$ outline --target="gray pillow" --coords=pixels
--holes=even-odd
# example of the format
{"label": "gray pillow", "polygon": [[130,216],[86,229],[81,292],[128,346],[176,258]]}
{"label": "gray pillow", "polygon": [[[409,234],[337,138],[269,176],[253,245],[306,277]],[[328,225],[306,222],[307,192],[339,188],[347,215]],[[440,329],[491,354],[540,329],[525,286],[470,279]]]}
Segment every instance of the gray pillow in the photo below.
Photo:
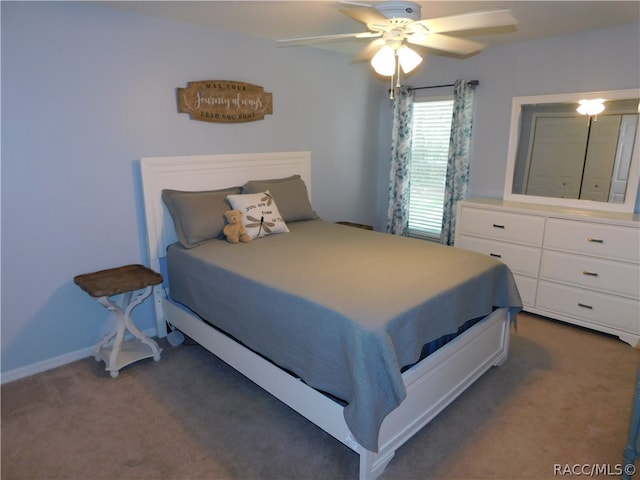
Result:
{"label": "gray pillow", "polygon": [[289,177],[279,179],[259,180],[247,182],[243,187],[243,194],[260,193],[268,190],[273,197],[285,222],[292,222],[319,218],[311,206],[306,186],[300,175],[294,175]]}
{"label": "gray pillow", "polygon": [[225,222],[224,213],[232,208],[226,200],[227,195],[241,193],[241,187],[234,187],[225,189],[212,191],[182,191],[166,189],[162,191],[162,198],[173,220],[177,238],[185,248],[192,248],[204,242],[221,237]]}

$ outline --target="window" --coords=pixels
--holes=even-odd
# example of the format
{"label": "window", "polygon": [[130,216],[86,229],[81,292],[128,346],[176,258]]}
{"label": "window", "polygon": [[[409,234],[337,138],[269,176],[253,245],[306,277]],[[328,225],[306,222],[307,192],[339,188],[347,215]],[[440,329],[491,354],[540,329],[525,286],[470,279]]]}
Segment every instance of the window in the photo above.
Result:
{"label": "window", "polygon": [[442,224],[445,184],[453,108],[453,96],[441,97],[415,100],[413,107],[412,150],[410,169],[410,191],[408,229],[408,235],[436,240],[440,239]]}

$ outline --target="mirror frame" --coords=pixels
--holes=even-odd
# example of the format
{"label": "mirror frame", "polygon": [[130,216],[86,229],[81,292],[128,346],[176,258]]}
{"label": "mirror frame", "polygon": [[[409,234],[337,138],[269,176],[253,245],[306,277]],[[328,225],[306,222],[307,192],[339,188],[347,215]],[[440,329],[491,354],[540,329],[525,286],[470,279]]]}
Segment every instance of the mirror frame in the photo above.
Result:
{"label": "mirror frame", "polygon": [[606,100],[615,100],[635,98],[640,98],[640,88],[620,90],[591,92],[544,95],[513,97],[507,163],[505,178],[503,200],[508,201],[552,205],[560,207],[575,208],[604,211],[634,213],[640,178],[640,122],[637,128],[624,203],[612,203],[581,199],[568,199],[552,197],[546,197],[513,193],[513,178],[520,133],[520,114],[523,105],[554,103],[577,103],[582,99],[604,98]]}

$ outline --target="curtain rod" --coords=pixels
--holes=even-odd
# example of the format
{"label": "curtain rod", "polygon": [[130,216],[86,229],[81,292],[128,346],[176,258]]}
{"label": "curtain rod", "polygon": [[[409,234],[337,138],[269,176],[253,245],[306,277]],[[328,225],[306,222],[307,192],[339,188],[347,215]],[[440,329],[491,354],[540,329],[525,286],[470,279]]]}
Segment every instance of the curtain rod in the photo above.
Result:
{"label": "curtain rod", "polygon": [[[454,84],[444,84],[442,85],[429,86],[417,87],[410,87],[409,90],[417,90],[428,89],[437,88],[452,87],[456,85]],[[477,86],[480,82],[477,80],[471,80],[466,83],[473,86]]]}

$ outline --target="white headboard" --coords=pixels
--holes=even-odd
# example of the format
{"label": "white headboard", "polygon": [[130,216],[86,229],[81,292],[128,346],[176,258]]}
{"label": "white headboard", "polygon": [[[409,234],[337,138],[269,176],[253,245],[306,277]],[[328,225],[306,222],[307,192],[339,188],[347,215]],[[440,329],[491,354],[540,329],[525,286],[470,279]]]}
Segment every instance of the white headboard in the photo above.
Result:
{"label": "white headboard", "polygon": [[[298,173],[305,182],[311,199],[311,178],[310,151],[296,152],[184,156],[160,157],[146,157],[141,159],[141,170],[149,262],[152,269],[160,272],[160,259],[166,255],[166,248],[177,240],[172,220],[161,198],[162,189],[171,189],[189,191],[213,190],[242,185],[250,180],[260,180],[286,177]],[[157,334],[162,337],[166,335],[166,327],[162,307],[162,299],[164,292],[162,286],[154,287]]]}

